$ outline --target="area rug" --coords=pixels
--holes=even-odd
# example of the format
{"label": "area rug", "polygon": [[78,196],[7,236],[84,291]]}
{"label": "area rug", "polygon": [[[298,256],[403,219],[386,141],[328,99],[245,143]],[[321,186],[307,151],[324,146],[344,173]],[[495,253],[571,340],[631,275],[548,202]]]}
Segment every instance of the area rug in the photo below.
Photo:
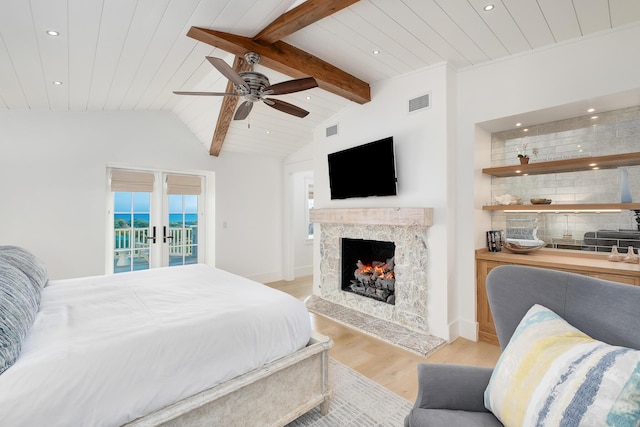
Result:
{"label": "area rug", "polygon": [[311,312],[328,318],[349,327],[389,343],[413,352],[422,356],[427,356],[445,343],[443,339],[428,334],[417,332],[394,323],[384,320],[376,318],[367,314],[331,302],[312,294],[306,301],[307,309]]}
{"label": "area rug", "polygon": [[404,425],[404,419],[412,408],[412,404],[403,398],[346,366],[330,358],[329,363],[329,373],[330,383],[333,391],[328,414],[324,416],[321,415],[319,408],[315,408],[286,426],[288,427],[353,427],[357,426],[368,427],[399,427]]}

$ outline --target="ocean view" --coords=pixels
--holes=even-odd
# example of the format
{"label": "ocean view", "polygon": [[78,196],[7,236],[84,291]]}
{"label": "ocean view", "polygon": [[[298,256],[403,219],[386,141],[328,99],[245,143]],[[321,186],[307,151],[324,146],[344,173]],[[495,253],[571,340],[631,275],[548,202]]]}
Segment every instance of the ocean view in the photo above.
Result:
{"label": "ocean view", "polygon": [[[149,222],[150,214],[133,214],[134,222],[134,227],[144,227],[149,226]],[[124,227],[123,221],[130,227],[131,215],[132,214],[126,213],[119,214],[117,212],[114,216],[114,221],[117,225],[120,222]],[[182,225],[183,214],[169,214],[169,225]],[[198,214],[184,214],[184,219],[185,225],[197,225]]]}

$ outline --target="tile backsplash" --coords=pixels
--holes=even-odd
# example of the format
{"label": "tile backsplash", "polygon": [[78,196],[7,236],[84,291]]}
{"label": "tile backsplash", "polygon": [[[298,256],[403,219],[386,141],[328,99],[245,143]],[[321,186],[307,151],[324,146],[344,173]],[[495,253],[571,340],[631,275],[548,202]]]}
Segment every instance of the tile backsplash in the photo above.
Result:
{"label": "tile backsplash", "polygon": [[[640,151],[640,106],[618,110],[509,130],[492,134],[492,167],[519,164],[518,153],[527,154],[530,158],[530,163],[571,158],[620,154]],[[525,204],[532,198],[551,198],[553,204],[574,203],[619,203],[621,197],[620,182],[622,172],[618,169],[607,169],[501,178],[492,177],[492,202],[500,195],[509,194],[520,197]],[[537,237],[558,248],[596,250],[588,234],[585,245],[585,234],[603,230],[638,230],[635,213],[629,210],[616,214],[596,214],[586,213],[506,214],[500,211],[492,211],[492,229],[506,229],[513,220],[535,219],[537,224]],[[640,166],[626,167],[633,202],[640,202]]]}

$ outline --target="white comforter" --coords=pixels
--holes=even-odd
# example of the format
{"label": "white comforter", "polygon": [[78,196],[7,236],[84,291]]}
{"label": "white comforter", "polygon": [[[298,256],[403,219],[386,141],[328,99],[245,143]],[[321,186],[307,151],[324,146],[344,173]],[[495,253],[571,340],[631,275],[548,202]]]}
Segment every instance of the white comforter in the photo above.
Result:
{"label": "white comforter", "polygon": [[304,302],[256,282],[204,265],[155,269],[115,275],[53,281],[44,289],[39,313],[16,363],[0,376],[0,426],[113,426],[120,425],[239,375],[304,347],[310,339],[310,320]]}

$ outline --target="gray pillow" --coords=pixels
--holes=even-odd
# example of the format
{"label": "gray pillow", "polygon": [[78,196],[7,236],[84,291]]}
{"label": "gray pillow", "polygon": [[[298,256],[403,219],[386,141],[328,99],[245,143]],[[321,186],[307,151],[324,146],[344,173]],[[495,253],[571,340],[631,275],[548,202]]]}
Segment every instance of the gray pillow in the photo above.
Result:
{"label": "gray pillow", "polygon": [[15,246],[5,245],[0,247],[0,262],[5,261],[19,269],[31,280],[39,295],[42,288],[44,288],[48,282],[48,274],[45,264],[33,254],[25,249]]}
{"label": "gray pillow", "polygon": [[0,260],[0,374],[10,367],[19,356],[24,340],[35,319],[38,310],[39,294],[35,289],[29,278],[19,269],[4,260]]}

